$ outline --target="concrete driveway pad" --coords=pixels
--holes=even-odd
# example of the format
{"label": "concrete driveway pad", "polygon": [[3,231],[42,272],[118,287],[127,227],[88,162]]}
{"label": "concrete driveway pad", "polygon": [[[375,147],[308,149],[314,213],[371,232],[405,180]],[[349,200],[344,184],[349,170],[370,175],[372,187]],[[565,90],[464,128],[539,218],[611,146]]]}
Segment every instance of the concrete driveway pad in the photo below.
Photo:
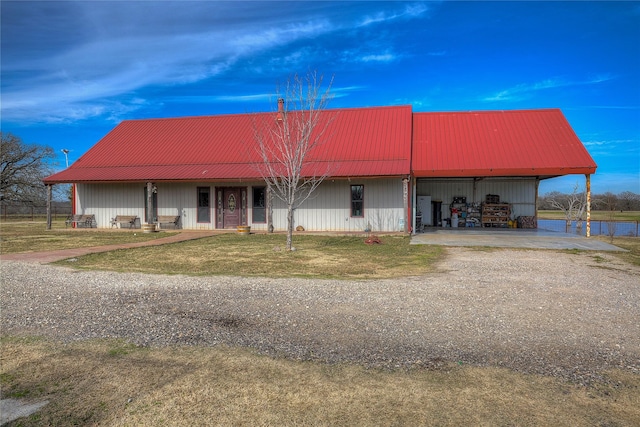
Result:
{"label": "concrete driveway pad", "polygon": [[605,251],[626,251],[621,248],[593,238],[587,238],[579,235],[543,230],[469,228],[454,229],[450,228],[432,228],[412,236],[411,244],[424,244],[448,246],[474,246],[535,249],[571,249]]}

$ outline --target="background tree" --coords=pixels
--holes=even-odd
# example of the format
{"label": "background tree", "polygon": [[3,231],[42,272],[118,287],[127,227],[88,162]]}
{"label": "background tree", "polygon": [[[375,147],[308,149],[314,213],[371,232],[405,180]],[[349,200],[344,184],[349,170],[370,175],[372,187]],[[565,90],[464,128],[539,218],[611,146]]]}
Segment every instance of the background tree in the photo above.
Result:
{"label": "background tree", "polygon": [[624,210],[628,211],[633,210],[640,210],[640,195],[634,193],[629,191],[624,191],[618,195],[618,206],[620,210]]}
{"label": "background tree", "polygon": [[566,195],[558,191],[554,191],[547,193],[538,197],[538,209],[543,210],[557,210],[557,208],[552,204],[551,200],[558,200],[562,198],[566,197]]}
{"label": "background tree", "polygon": [[586,199],[586,193],[580,190],[579,184],[576,182],[572,194],[552,193],[546,197],[546,201],[554,209],[560,210],[564,213],[567,224],[567,228],[569,229],[572,221],[576,220],[576,227],[581,229],[587,204]]}
{"label": "background tree", "polygon": [[46,193],[42,179],[52,173],[52,163],[55,159],[54,151],[51,147],[24,143],[21,138],[10,133],[0,132],[1,140],[0,154],[1,158],[0,169],[0,199],[5,201],[18,202],[29,204],[39,204],[46,201]]}
{"label": "background tree", "polygon": [[617,224],[615,218],[615,213],[617,210],[618,203],[619,201],[617,196],[610,192],[608,192],[598,198],[597,202],[603,210],[607,211],[606,219],[607,227],[607,234],[610,238],[611,242],[613,242],[613,237],[615,236]]}
{"label": "background tree", "polygon": [[315,168],[309,155],[320,147],[326,140],[326,130],[334,117],[323,113],[332,97],[331,90],[333,80],[323,89],[323,77],[314,72],[309,72],[304,78],[296,75],[289,79],[283,88],[277,88],[278,108],[277,114],[273,117],[254,123],[255,146],[261,161],[256,165],[267,185],[268,193],[283,201],[287,208],[287,233],[286,250],[292,250],[292,238],[294,226],[294,211],[305,202],[330,173],[330,165],[325,163]]}

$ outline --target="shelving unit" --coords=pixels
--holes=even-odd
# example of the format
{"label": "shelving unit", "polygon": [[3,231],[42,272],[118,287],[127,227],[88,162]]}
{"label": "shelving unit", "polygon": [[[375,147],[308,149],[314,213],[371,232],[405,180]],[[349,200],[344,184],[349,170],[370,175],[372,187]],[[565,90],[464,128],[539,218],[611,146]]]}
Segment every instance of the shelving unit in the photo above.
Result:
{"label": "shelving unit", "polygon": [[482,206],[482,217],[481,219],[483,227],[507,227],[509,219],[510,219],[511,209],[509,204],[503,203],[494,204],[488,203],[484,203]]}

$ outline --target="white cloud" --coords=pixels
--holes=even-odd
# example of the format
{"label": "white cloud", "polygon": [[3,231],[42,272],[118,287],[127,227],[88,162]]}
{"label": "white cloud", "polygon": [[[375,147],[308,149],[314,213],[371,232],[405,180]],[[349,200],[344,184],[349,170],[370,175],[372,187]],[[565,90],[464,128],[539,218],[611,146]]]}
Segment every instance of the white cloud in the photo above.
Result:
{"label": "white cloud", "polygon": [[275,94],[252,94],[250,95],[230,95],[222,96],[202,97],[198,97],[208,100],[216,102],[242,102],[269,101],[275,99]]}
{"label": "white cloud", "polygon": [[640,166],[640,141],[632,139],[612,139],[610,140],[591,140],[583,141],[583,144],[594,157],[606,158],[617,157],[621,155],[628,156],[635,156],[639,161],[638,165]]}
{"label": "white cloud", "polygon": [[[152,86],[180,85],[196,82],[222,74],[242,58],[279,46],[285,45],[301,38],[310,38],[333,30],[326,21],[313,21],[282,25],[276,22],[271,25],[260,25],[256,22],[247,22],[250,32],[246,27],[230,25],[212,25],[208,27],[184,28],[178,33],[142,25],[142,29],[136,30],[131,21],[145,22],[147,6],[139,3],[140,7],[130,10],[136,16],[126,16],[127,21],[114,26],[114,12],[100,9],[100,13],[89,11],[85,17],[99,23],[89,34],[53,54],[26,57],[14,62],[3,61],[3,78],[9,73],[23,74],[26,68],[33,78],[11,80],[12,84],[4,84],[2,96],[2,114],[4,120],[27,122],[45,122],[74,121],[108,114],[112,116],[133,111],[146,103],[126,101],[116,102],[112,99]],[[120,24],[125,29],[121,35],[116,32]],[[101,27],[109,29],[106,33],[99,31]],[[76,21],[68,25],[80,25]],[[212,4],[213,12],[218,10]]]}
{"label": "white cloud", "polygon": [[[48,122],[73,121],[103,116],[115,119],[150,104],[144,97],[143,90],[147,88],[190,84],[226,74],[243,59],[250,60],[272,50],[292,45],[296,42],[312,40],[320,36],[359,26],[369,26],[399,19],[411,19],[424,15],[428,8],[424,3],[405,4],[390,12],[373,13],[364,18],[338,16],[333,8],[326,10],[319,6],[308,12],[301,7],[299,14],[281,13],[270,4],[259,2],[193,2],[187,7],[180,2],[51,2],[52,16],[36,2],[14,2],[3,14],[2,111],[3,121],[28,122]],[[308,47],[298,47],[280,58],[278,62],[260,61],[250,64],[254,71],[270,72],[284,68],[295,69],[315,58],[329,54],[307,43]],[[352,61],[382,63],[394,61],[399,57],[382,47],[377,53],[359,51],[351,56]],[[19,25],[11,16],[26,15]],[[47,20],[48,26],[27,25]],[[190,102],[199,102],[203,97],[194,97]],[[6,50],[5,40],[13,40]],[[57,43],[48,43],[55,38]]]}
{"label": "white cloud", "polygon": [[390,62],[395,61],[397,57],[394,55],[389,53],[386,53],[382,54],[374,54],[362,56],[360,59],[361,62]]}
{"label": "white cloud", "polygon": [[412,3],[405,6],[401,11],[393,12],[379,12],[375,14],[365,16],[356,26],[362,27],[387,21],[395,20],[401,18],[415,18],[420,16],[427,12],[428,8],[425,3],[419,2],[421,3]]}
{"label": "white cloud", "polygon": [[558,77],[550,78],[539,82],[531,83],[523,83],[501,91],[489,96],[482,98],[484,102],[517,101],[527,99],[533,93],[538,91],[563,87],[597,84],[611,80],[616,77],[607,73],[606,75],[599,75],[585,80],[579,81],[566,80]]}

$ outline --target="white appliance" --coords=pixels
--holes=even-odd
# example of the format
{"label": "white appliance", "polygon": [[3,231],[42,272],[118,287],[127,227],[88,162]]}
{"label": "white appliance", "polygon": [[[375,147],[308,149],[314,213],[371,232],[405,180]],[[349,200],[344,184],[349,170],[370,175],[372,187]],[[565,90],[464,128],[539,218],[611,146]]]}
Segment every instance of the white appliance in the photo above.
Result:
{"label": "white appliance", "polygon": [[431,196],[417,196],[417,212],[422,215],[422,226],[432,226],[432,215]]}

